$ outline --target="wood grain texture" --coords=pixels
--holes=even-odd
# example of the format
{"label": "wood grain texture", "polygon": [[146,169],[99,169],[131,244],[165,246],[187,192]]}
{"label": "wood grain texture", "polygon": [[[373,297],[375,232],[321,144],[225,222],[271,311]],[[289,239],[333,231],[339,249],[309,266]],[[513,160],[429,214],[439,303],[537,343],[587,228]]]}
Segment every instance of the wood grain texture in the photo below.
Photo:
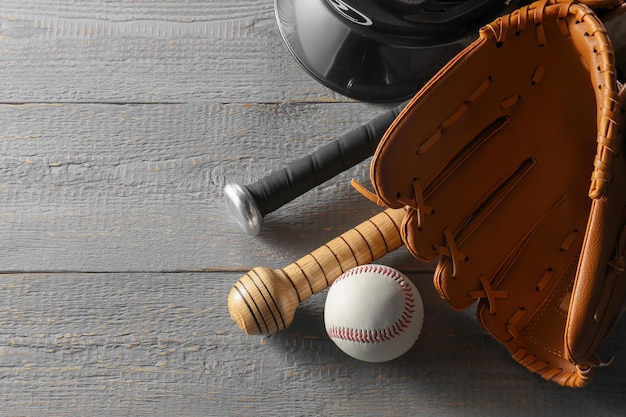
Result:
{"label": "wood grain texture", "polygon": [[[0,286],[0,319],[3,324],[0,334],[0,398],[6,415],[84,415],[85,409],[93,416],[144,415],[229,415],[360,415],[513,416],[561,415],[566,410],[576,410],[581,415],[622,415],[624,407],[623,386],[624,360],[597,373],[598,382],[583,390],[569,390],[542,381],[514,362],[499,344],[484,334],[470,313],[454,312],[437,297],[428,275],[411,275],[425,301],[425,325],[419,341],[405,356],[384,364],[361,363],[342,354],[323,333],[323,297],[311,298],[298,312],[291,328],[273,337],[252,337],[233,330],[223,301],[237,275],[230,272],[160,274],[144,273],[106,274],[15,274],[3,276]],[[607,347],[613,351],[626,332],[622,325]]]}
{"label": "wood grain texture", "polygon": [[521,367],[477,324],[472,311],[455,312],[441,301],[432,286],[431,265],[416,262],[403,247],[379,261],[409,273],[423,296],[426,312],[423,334],[409,354],[386,364],[366,364],[347,358],[328,340],[323,328],[324,291],[304,302],[289,329],[271,337],[245,336],[230,319],[225,300],[233,284],[253,266],[281,268],[382,210],[350,188],[350,178],[368,183],[368,160],[266,217],[262,233],[254,238],[241,234],[224,208],[221,191],[227,182],[251,183],[382,113],[390,107],[353,102],[326,89],[306,75],[285,49],[275,24],[272,0],[156,1],[3,0],[0,6],[0,301],[0,416],[356,416],[542,416],[585,415],[622,416],[626,405],[625,326],[621,322],[604,353],[617,356],[614,365],[597,371],[596,381],[583,390],[569,390],[544,382]]}
{"label": "wood grain texture", "polygon": [[[0,101],[11,102],[109,102],[118,103],[141,102],[237,101],[270,102],[289,100],[346,100],[318,85],[299,69],[282,43],[274,17],[272,1],[255,0],[239,4],[227,1],[196,2],[142,1],[118,2],[91,1],[87,2],[22,2],[18,1],[3,2],[1,11],[3,37],[0,42],[3,80],[0,91]],[[283,83],[288,74],[290,89],[275,88]]]}
{"label": "wood grain texture", "polygon": [[[320,244],[380,210],[351,189],[348,182],[351,177],[367,180],[367,164],[362,164],[334,181],[305,196],[267,219],[265,237],[255,240],[241,234],[224,207],[222,190],[226,182],[250,183],[321,145],[361,122],[351,106],[359,107],[365,118],[378,114],[380,109],[362,105],[221,104],[131,105],[87,104],[25,104],[21,105],[0,105],[0,125],[5,126],[5,133],[0,141],[0,164],[3,168],[3,180],[0,186],[0,209],[7,214],[0,217],[0,233],[13,239],[0,242],[0,261],[6,270],[20,271],[33,269],[28,264],[46,247],[48,256],[39,259],[37,270],[161,270],[202,269],[210,267],[247,268],[274,259],[278,251],[264,244],[263,239],[276,239],[276,227],[291,230],[294,238],[324,228],[328,229],[318,240]],[[336,211],[357,215],[353,224],[345,223],[345,217],[336,218]],[[279,262],[291,261],[298,252],[290,251]],[[314,129],[323,122],[329,126],[325,129]],[[250,246],[248,251],[239,251],[240,246]],[[288,247],[298,249],[292,241]]]}

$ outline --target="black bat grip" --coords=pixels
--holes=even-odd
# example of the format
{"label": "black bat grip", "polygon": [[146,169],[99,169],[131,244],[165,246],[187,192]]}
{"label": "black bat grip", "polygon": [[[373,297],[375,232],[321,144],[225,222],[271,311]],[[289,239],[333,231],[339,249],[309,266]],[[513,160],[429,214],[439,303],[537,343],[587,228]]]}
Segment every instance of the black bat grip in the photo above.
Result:
{"label": "black bat grip", "polygon": [[[236,216],[241,227],[249,234],[258,234],[262,217],[276,210],[299,196],[370,157],[375,151],[385,132],[406,105],[406,101],[369,122],[349,132],[338,139],[320,148],[311,154],[293,162],[288,166],[271,174],[248,186],[228,185],[225,189],[227,200],[234,199],[227,194],[237,194],[238,204],[229,203],[231,213]],[[245,225],[238,218],[242,215],[237,211],[244,211]],[[254,226],[249,225],[249,217],[254,217]]]}
{"label": "black bat grip", "polygon": [[403,105],[387,112],[367,123],[349,132],[338,139],[320,148],[311,154],[295,161],[288,166],[246,187],[256,200],[260,212],[265,215],[281,207],[299,196],[363,161],[373,155],[382,137],[390,125],[404,107]]}

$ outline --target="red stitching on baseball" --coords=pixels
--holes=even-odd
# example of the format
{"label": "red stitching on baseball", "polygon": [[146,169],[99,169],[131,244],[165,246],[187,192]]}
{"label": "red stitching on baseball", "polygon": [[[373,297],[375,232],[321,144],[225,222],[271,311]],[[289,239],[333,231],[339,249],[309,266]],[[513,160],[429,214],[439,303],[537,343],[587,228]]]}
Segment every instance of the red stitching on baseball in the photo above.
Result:
{"label": "red stitching on baseball", "polygon": [[335,282],[338,282],[353,275],[364,272],[372,272],[381,274],[392,278],[400,287],[404,296],[404,305],[403,312],[400,318],[389,327],[382,329],[369,330],[353,329],[340,326],[330,326],[327,330],[328,335],[332,338],[362,343],[378,343],[390,340],[397,337],[409,327],[412,321],[415,311],[415,299],[410,286],[405,280],[403,276],[399,275],[396,271],[384,266],[373,264],[368,264],[351,269],[340,276]]}

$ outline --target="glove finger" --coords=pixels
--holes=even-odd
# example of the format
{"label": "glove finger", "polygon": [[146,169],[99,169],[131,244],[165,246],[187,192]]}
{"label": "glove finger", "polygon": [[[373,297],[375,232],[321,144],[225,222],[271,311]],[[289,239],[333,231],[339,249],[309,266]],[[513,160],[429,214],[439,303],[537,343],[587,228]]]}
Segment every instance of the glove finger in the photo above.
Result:
{"label": "glove finger", "polygon": [[573,289],[572,301],[565,331],[565,348],[568,358],[575,363],[599,365],[603,362],[598,353],[601,344],[611,332],[624,312],[626,293],[626,192],[626,162],[622,153],[626,132],[620,132],[615,157],[612,164],[612,180],[603,197],[593,201],[577,276]]}
{"label": "glove finger", "polygon": [[[584,366],[590,364],[597,365],[603,363],[598,353],[602,343],[610,334],[624,312],[626,293],[625,253],[626,249],[626,169],[626,161],[623,156],[626,131],[624,127],[626,117],[623,106],[621,112],[614,111],[615,116],[620,118],[621,131],[617,133],[612,156],[611,166],[612,170],[605,194],[593,201],[577,276],[573,290],[572,300],[565,331],[565,352],[570,361]],[[622,33],[626,15],[607,24],[607,31],[616,42],[616,59],[619,75],[620,63],[624,64],[626,57]],[[623,84],[618,94],[621,101],[626,100],[626,88]],[[624,4],[619,10],[624,10]],[[607,124],[607,129],[613,128]],[[624,68],[622,64],[622,76]]]}

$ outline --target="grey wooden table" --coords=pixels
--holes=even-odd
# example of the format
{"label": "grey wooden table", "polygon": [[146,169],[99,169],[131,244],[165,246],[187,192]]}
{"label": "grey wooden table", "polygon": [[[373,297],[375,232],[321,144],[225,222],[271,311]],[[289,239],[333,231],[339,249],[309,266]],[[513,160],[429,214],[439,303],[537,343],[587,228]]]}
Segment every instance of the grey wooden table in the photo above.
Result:
{"label": "grey wooden table", "polygon": [[596,380],[584,390],[565,389],[544,381],[522,368],[477,324],[472,311],[454,312],[438,298],[431,282],[431,266],[418,263],[403,248],[379,261],[409,273],[422,293],[426,311],[423,333],[415,347],[401,358],[382,364],[361,363],[342,354],[324,334],[322,293],[303,304],[291,328],[273,337],[246,336],[231,322],[225,299],[233,283],[253,266],[283,267],[380,210],[349,187],[350,177],[368,182],[367,161],[268,216],[262,234],[254,238],[241,234],[224,208],[222,189],[227,182],[249,184],[380,114],[387,107],[354,102],[331,92],[308,77],[286,51],[275,23],[272,0],[105,1],[5,0],[0,1],[0,377],[0,416],[175,416],[299,415],[343,416],[415,415],[424,416],[623,416],[626,411],[626,326],[622,322],[606,346],[606,353],[617,356],[614,365],[598,370]]}

